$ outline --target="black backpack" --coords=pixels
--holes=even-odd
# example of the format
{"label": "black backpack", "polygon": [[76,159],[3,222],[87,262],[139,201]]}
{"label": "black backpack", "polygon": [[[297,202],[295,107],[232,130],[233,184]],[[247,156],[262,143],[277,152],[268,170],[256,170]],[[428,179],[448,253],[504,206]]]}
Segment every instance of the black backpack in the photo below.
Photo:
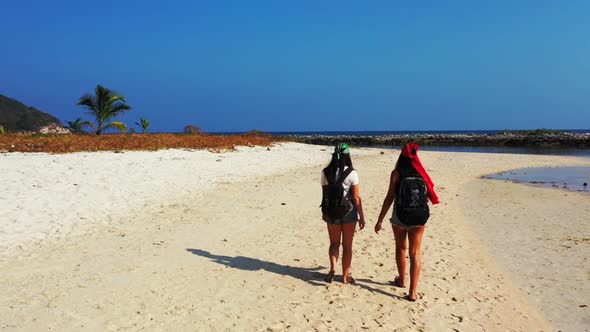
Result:
{"label": "black backpack", "polygon": [[399,184],[395,202],[395,211],[398,218],[401,222],[407,225],[424,225],[427,221],[429,217],[428,194],[426,185],[423,179],[418,176],[409,176],[401,179]]}
{"label": "black backpack", "polygon": [[[335,182],[326,176],[328,181],[328,185],[323,186],[321,208],[322,214],[332,220],[341,219],[352,209],[350,205],[343,204],[344,193],[344,189],[342,185],[343,182],[353,170],[350,166],[345,170]],[[325,169],[324,174],[325,176]]]}

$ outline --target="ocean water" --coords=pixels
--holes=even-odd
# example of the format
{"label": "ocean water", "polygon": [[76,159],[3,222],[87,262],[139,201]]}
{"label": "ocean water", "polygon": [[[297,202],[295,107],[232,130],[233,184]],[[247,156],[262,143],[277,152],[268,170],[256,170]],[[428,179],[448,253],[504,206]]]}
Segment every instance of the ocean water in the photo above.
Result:
{"label": "ocean water", "polygon": [[[459,146],[421,146],[419,150],[424,151],[460,152],[479,153],[497,153],[520,154],[547,155],[574,156],[590,158],[590,149],[575,148],[553,147],[548,148],[544,147],[481,147]],[[395,149],[401,149],[401,146],[383,146],[380,148]]]}
{"label": "ocean water", "polygon": [[590,167],[545,167],[541,168],[526,168],[507,171],[482,177],[488,179],[511,181],[535,186],[567,190],[581,192],[590,193]]}

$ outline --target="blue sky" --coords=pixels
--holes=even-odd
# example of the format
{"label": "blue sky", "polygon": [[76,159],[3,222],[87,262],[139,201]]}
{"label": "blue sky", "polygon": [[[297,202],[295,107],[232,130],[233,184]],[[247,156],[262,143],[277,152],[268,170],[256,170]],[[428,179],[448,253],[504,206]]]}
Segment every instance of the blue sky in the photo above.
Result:
{"label": "blue sky", "polygon": [[142,116],[151,120],[153,131],[181,131],[186,124],[198,125],[206,131],[244,131],[254,129],[273,131],[334,130],[424,130],[570,128],[590,128],[590,1],[288,1],[79,1],[21,1],[0,1],[0,94],[11,96],[65,120],[72,120],[85,114],[75,104],[80,96],[101,84],[122,93],[134,109],[121,119],[130,124]]}

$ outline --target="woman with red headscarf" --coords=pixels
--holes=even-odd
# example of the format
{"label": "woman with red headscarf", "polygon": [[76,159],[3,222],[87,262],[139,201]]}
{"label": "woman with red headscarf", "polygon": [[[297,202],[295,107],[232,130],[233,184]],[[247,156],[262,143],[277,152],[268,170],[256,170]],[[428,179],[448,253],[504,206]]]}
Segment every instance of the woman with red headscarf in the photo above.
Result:
{"label": "woman with red headscarf", "polygon": [[417,153],[419,147],[414,143],[408,143],[403,148],[394,169],[391,173],[389,187],[377,222],[375,226],[376,234],[381,230],[383,221],[391,205],[395,202],[394,209],[391,220],[396,246],[396,262],[398,275],[393,282],[395,286],[404,288],[406,284],[405,272],[406,266],[406,252],[409,244],[410,268],[410,287],[407,299],[415,302],[417,298],[417,287],[419,278],[421,262],[420,250],[422,236],[425,230],[425,224],[429,216],[428,199],[433,204],[438,204],[439,200],[434,190],[434,185],[421,163]]}

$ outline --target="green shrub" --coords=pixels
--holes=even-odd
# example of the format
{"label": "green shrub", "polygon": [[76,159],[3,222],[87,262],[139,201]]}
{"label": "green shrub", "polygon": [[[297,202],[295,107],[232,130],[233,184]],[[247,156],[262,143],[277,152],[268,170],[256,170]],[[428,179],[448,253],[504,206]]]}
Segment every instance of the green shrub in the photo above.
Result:
{"label": "green shrub", "polygon": [[188,125],[184,127],[184,133],[187,134],[198,134],[202,133],[201,127],[200,129],[199,127],[192,125]]}
{"label": "green shrub", "polygon": [[258,130],[254,129],[256,130],[252,130],[244,134],[244,135],[248,136],[263,137],[268,137],[272,136],[271,134]]}

